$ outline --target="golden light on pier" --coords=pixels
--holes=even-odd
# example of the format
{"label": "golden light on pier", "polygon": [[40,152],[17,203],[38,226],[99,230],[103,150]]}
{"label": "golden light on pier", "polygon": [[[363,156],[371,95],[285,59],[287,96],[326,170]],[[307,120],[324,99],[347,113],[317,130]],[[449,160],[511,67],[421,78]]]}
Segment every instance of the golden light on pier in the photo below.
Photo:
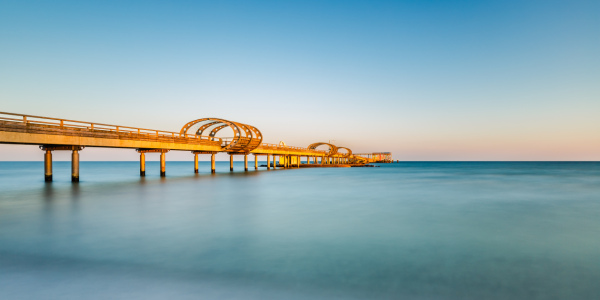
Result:
{"label": "golden light on pier", "polygon": [[[233,171],[233,155],[243,155],[244,170],[248,172],[248,154],[254,154],[254,167],[258,170],[258,156],[266,156],[268,170],[279,167],[288,168],[313,167],[360,166],[370,162],[391,162],[391,153],[353,154],[351,149],[322,142],[312,144],[305,148],[277,144],[262,143],[263,139],[262,133],[255,126],[217,118],[203,118],[186,123],[179,132],[173,132],[141,128],[19,114],[0,112],[0,143],[39,145],[44,152],[45,180],[52,181],[52,151],[67,150],[72,151],[72,182],[79,182],[79,152],[86,147],[100,147],[134,149],[140,153],[140,176],[145,176],[145,154],[150,153],[160,153],[160,177],[166,176],[166,154],[170,151],[190,151],[194,156],[194,172],[198,174],[198,155],[203,154],[211,155],[211,172],[215,174],[215,153],[226,153],[230,155],[230,171]],[[217,137],[218,132],[228,127],[233,133],[231,137]],[[327,146],[328,150],[318,150],[318,146]],[[305,163],[301,163],[302,157],[306,157]],[[271,155],[273,160],[271,165]]]}

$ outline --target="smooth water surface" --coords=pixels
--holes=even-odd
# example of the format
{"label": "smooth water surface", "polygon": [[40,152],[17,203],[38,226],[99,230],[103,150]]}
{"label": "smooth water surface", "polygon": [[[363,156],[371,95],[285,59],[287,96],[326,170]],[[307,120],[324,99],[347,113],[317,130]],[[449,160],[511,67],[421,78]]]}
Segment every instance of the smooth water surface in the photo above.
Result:
{"label": "smooth water surface", "polygon": [[378,168],[318,168],[243,172],[242,163],[236,163],[236,172],[229,173],[227,162],[218,162],[216,175],[209,174],[209,163],[200,163],[201,174],[193,174],[192,162],[167,162],[167,178],[158,177],[158,163],[148,162],[146,178],[139,178],[138,162],[81,162],[81,183],[70,184],[70,163],[54,162],[54,183],[43,183],[43,164],[39,162],[0,162],[0,299],[600,299],[600,163],[518,163],[434,162],[385,164]]}

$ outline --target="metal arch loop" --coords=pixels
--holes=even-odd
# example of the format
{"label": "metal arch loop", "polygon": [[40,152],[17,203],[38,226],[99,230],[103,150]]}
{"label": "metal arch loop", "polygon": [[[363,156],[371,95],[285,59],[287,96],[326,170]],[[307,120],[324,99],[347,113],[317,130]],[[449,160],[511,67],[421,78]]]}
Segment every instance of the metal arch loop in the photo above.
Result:
{"label": "metal arch loop", "polygon": [[344,154],[338,152],[338,154],[342,155],[342,157],[347,158],[348,158],[352,157],[352,153],[351,149],[350,149],[346,147],[338,147],[338,150],[343,149],[347,151],[347,152],[348,153]]}
{"label": "metal arch loop", "polygon": [[[231,141],[227,144],[222,146],[223,150],[230,152],[250,152],[262,144],[262,135],[258,129],[249,125],[217,118],[202,118],[187,123],[181,128],[180,135],[184,137],[191,134],[195,134],[196,136],[200,136],[205,132],[210,129],[209,137],[214,140],[218,132],[224,128],[229,127],[232,129],[234,135]],[[199,124],[200,124],[199,128],[194,133],[190,132],[191,128]]]}
{"label": "metal arch loop", "polygon": [[318,143],[309,144],[308,149],[312,150],[316,150],[316,148],[320,146],[325,145],[329,146],[329,149],[326,155],[328,156],[332,156],[336,154],[337,154],[338,148],[338,147],[334,145],[329,143],[320,142]]}

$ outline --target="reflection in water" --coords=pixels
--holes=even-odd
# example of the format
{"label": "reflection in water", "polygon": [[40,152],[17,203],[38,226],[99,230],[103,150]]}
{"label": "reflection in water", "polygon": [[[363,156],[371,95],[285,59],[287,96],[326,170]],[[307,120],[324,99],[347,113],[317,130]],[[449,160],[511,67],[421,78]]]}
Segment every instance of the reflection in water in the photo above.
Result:
{"label": "reflection in water", "polygon": [[[600,218],[600,163],[413,163],[384,165],[380,168],[336,168],[265,171],[229,172],[227,162],[217,164],[217,174],[211,174],[209,163],[201,164],[201,173],[194,174],[190,163],[167,163],[167,178],[158,177],[158,164],[147,163],[147,177],[139,177],[137,162],[101,163],[81,162],[81,183],[70,184],[68,163],[55,163],[56,182],[44,184],[37,163],[0,163],[5,172],[0,175],[0,238],[0,298],[66,299],[149,298],[196,299],[200,296],[211,299],[398,299],[597,299],[600,295],[600,252]],[[238,163],[235,170],[243,170],[243,165]]]}

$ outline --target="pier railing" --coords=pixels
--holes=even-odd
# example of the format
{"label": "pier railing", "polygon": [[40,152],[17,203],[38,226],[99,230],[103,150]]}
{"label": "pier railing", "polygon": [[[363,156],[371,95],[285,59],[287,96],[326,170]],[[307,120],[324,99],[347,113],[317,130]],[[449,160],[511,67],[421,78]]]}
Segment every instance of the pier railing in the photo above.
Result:
{"label": "pier railing", "polygon": [[181,137],[180,133],[160,130],[108,124],[98,123],[29,115],[0,112],[0,129],[7,131],[62,135],[107,138],[132,139],[148,141],[171,142],[177,143],[200,144],[221,145],[222,142],[220,138],[204,136]]}
{"label": "pier railing", "polygon": [[[192,135],[182,136],[179,132],[175,132],[135,127],[64,119],[12,113],[4,112],[0,112],[0,130],[16,132],[22,132],[44,134],[88,137],[105,138],[109,138],[177,143],[196,144],[225,146],[230,142],[231,138],[224,138]],[[321,155],[326,154],[326,151],[309,149],[303,147],[285,146],[277,144],[261,143],[260,148],[273,150],[294,151],[301,151]]]}

